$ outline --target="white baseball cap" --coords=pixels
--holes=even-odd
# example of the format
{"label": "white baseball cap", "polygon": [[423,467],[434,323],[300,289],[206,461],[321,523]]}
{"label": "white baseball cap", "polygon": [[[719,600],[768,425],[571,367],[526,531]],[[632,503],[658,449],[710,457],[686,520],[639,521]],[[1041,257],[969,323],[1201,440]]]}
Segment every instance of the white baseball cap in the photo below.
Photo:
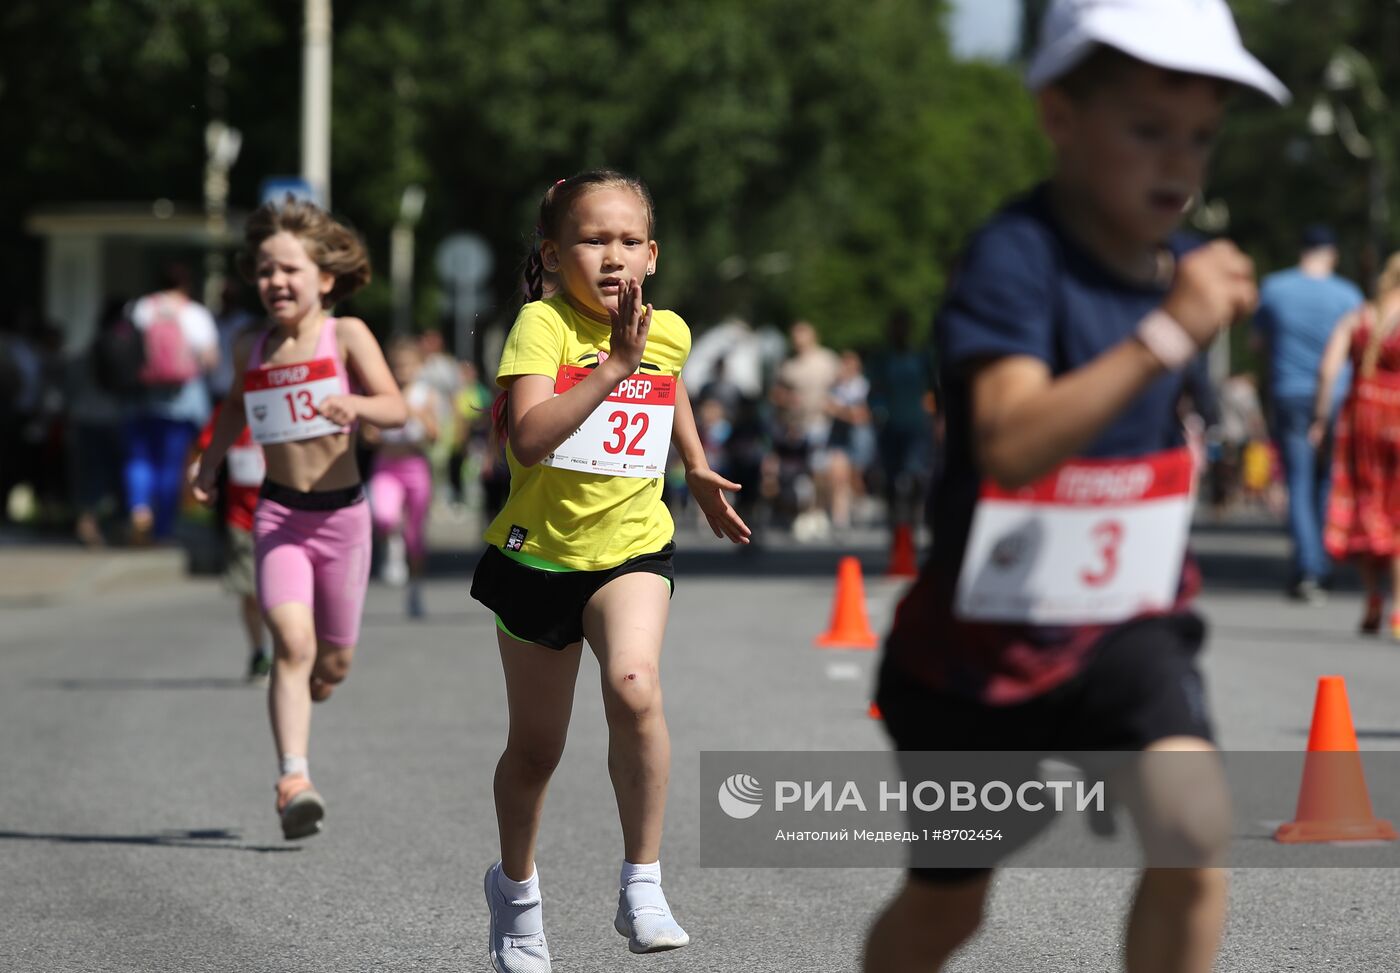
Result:
{"label": "white baseball cap", "polygon": [[1069,72],[1099,44],[1114,48],[1142,62],[1166,69],[1224,79],[1256,89],[1282,105],[1291,98],[1283,83],[1244,48],[1226,0],[1055,0],[1042,21],[1038,44],[1025,78],[1030,89],[1037,90]]}

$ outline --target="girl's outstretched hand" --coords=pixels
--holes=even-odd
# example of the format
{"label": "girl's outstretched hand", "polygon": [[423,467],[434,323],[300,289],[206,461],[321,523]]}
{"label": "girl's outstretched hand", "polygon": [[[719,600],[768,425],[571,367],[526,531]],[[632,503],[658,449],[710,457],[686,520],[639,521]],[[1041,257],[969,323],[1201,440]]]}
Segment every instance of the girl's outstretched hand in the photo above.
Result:
{"label": "girl's outstretched hand", "polygon": [[641,362],[653,314],[652,308],[643,302],[641,283],[633,281],[620,290],[617,310],[609,308],[612,329],[610,341],[610,357],[619,358],[628,366],[628,374],[636,372]]}
{"label": "girl's outstretched hand", "polygon": [[729,503],[725,493],[741,491],[741,486],[726,479],[709,468],[691,470],[686,475],[686,482],[692,496],[701,509],[716,537],[725,537],[737,544],[749,544],[752,532]]}

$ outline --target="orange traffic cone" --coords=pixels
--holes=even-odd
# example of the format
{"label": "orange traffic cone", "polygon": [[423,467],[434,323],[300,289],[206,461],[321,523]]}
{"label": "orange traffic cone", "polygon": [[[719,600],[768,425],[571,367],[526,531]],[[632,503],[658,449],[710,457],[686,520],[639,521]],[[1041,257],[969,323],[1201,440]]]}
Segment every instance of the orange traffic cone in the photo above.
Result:
{"label": "orange traffic cone", "polygon": [[875,720],[882,720],[883,718],[882,713],[876,701],[870,701],[868,709],[868,717]]}
{"label": "orange traffic cone", "polygon": [[918,571],[913,531],[911,525],[905,523],[895,524],[890,560],[886,574],[890,577],[912,578],[917,576]]}
{"label": "orange traffic cone", "polygon": [[858,559],[853,556],[845,556],[839,563],[834,603],[829,630],[816,638],[817,647],[875,649],[878,640],[869,623],[866,609],[861,568]]}
{"label": "orange traffic cone", "polygon": [[1397,840],[1397,833],[1392,824],[1374,816],[1364,776],[1343,678],[1339,676],[1322,676],[1319,680],[1295,820],[1280,826],[1274,834],[1277,841],[1289,843],[1360,840]]}

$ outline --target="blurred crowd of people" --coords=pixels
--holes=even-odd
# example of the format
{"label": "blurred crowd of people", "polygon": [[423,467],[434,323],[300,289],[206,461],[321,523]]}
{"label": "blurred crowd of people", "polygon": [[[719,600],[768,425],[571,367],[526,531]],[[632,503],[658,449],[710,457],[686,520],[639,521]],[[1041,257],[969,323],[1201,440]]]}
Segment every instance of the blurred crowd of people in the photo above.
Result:
{"label": "blurred crowd of people", "polygon": [[[262,321],[235,280],[226,284],[219,307],[211,311],[192,298],[189,271],[171,264],[155,293],[108,301],[85,347],[65,350],[63,332],[23,309],[0,321],[0,518],[69,526],[84,544],[147,543],[172,537],[195,438],[233,382],[233,342],[242,331]],[[1245,515],[1287,522],[1294,543],[1292,593],[1302,601],[1318,600],[1331,579],[1332,561],[1358,554],[1389,562],[1394,552],[1373,539],[1386,534],[1388,499],[1370,496],[1385,454],[1372,439],[1393,440],[1389,427],[1358,426],[1346,402],[1384,398],[1392,370],[1389,295],[1400,273],[1383,275],[1380,303],[1363,315],[1361,291],[1336,274],[1338,249],[1329,229],[1313,226],[1305,235],[1299,264],[1266,278],[1254,331],[1257,367],[1212,382],[1204,355],[1193,370],[1181,408],[1189,439],[1201,459],[1203,503],[1216,519]],[[745,487],[736,504],[755,529],[789,531],[800,542],[838,541],[852,529],[918,523],[942,462],[933,342],[917,338],[914,316],[899,310],[887,317],[882,342],[865,350],[828,348],[813,322],[797,320],[784,336],[731,319],[699,334],[685,378],[711,467]],[[491,416],[496,393],[474,362],[458,360],[445,349],[441,333],[430,331],[415,337],[419,382],[432,390],[440,433],[425,447],[442,503],[492,517],[509,491],[509,474]],[[666,480],[668,501],[682,524],[690,513],[679,465]],[[151,343],[152,326],[170,333],[167,347]],[[145,333],[144,358],[132,350]],[[1334,450],[1334,418],[1342,418]]]}
{"label": "blurred crowd of people", "polygon": [[[850,348],[838,352],[823,345],[816,326],[804,320],[790,326],[785,356],[773,362],[762,347],[750,350],[752,333],[743,325],[731,322],[722,353],[694,358],[697,367],[685,375],[711,468],[746,487],[737,502],[742,517],[756,529],[786,529],[801,541],[826,540],[855,527],[917,522],[938,462],[935,384],[932,357],[925,345],[914,342],[913,318],[898,310],[887,321],[884,344],[865,356]],[[673,504],[684,507],[683,477],[671,478]]]}
{"label": "blurred crowd of people", "polygon": [[[62,329],[23,309],[0,319],[0,524],[23,522],[49,529],[67,527],[88,547],[116,544],[142,545],[173,539],[181,509],[200,515],[186,495],[187,470],[200,432],[233,384],[233,346],[240,333],[263,322],[242,286],[230,279],[218,307],[210,310],[191,296],[191,275],[183,264],[165,267],[158,290],[139,298],[114,297],[105,304],[89,340],[76,349],[66,348]],[[434,470],[449,483],[453,501],[483,503],[481,481],[490,490],[492,460],[488,440],[491,394],[483,385],[473,362],[459,362],[444,350],[441,334],[431,331],[414,339],[422,356],[422,381],[434,389],[443,432],[432,445]]]}

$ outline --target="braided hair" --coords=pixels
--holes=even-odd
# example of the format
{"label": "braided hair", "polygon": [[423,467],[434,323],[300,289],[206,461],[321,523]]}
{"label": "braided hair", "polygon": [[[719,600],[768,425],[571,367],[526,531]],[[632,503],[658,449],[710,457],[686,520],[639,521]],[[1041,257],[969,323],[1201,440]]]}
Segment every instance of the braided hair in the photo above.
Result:
{"label": "braided hair", "polygon": [[531,248],[523,266],[521,282],[522,297],[527,302],[541,300],[544,296],[547,272],[542,263],[541,246],[545,239],[558,239],[566,219],[578,199],[589,192],[611,188],[623,189],[635,193],[642,203],[645,210],[649,235],[654,234],[655,221],[653,201],[649,190],[640,179],[609,169],[595,169],[585,171],[557,182],[547,190],[541,200]]}

